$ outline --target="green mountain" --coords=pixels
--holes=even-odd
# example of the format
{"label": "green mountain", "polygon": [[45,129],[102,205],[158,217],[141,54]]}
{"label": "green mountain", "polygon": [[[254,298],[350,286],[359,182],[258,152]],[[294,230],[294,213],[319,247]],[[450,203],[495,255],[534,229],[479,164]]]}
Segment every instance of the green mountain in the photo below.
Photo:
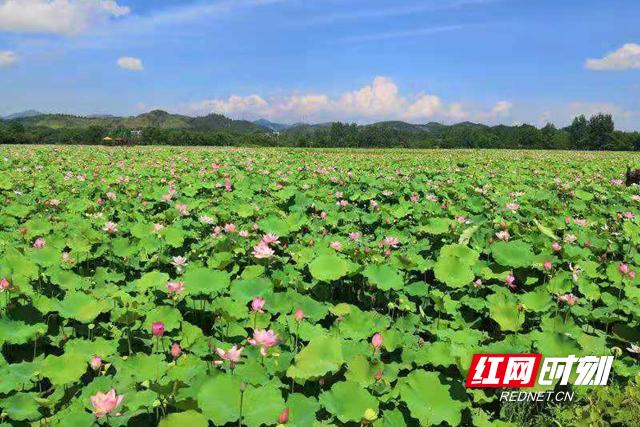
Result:
{"label": "green mountain", "polygon": [[58,129],[68,128],[83,129],[91,127],[102,127],[110,130],[122,128],[136,130],[148,128],[171,129],[179,129],[205,131],[227,130],[240,133],[265,132],[269,129],[245,120],[233,120],[219,114],[212,114],[201,117],[192,117],[184,115],[173,114],[160,110],[154,110],[146,113],[131,117],[120,117],[104,115],[80,116],[61,114],[41,114],[16,117],[10,120],[16,121],[27,127],[44,127]]}

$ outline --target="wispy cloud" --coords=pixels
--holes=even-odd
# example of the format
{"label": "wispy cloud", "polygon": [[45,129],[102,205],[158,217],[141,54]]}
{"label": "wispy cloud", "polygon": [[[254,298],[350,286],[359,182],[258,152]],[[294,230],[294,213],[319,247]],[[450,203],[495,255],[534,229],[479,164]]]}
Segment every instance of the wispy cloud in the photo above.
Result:
{"label": "wispy cloud", "polygon": [[452,9],[460,8],[466,6],[479,5],[499,2],[505,0],[439,0],[436,2],[428,1],[424,1],[418,4],[399,6],[384,8],[366,9],[346,12],[321,15],[315,16],[310,19],[305,21],[305,24],[329,24],[341,21],[357,20],[396,17]]}
{"label": "wispy cloud", "polygon": [[447,26],[442,26],[416,29],[399,31],[384,32],[348,37],[342,40],[346,42],[356,43],[391,40],[394,39],[419,37],[454,31],[464,28],[462,25],[449,25]]}
{"label": "wispy cloud", "polygon": [[1,52],[0,50],[0,68],[3,67],[8,67],[16,63],[18,58],[15,52],[2,50]]}

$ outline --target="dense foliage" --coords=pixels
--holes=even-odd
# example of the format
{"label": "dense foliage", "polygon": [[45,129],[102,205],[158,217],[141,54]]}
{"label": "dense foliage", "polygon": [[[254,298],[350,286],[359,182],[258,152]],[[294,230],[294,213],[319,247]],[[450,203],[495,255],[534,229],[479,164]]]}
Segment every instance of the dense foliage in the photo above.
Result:
{"label": "dense foliage", "polygon": [[[217,115],[194,118],[156,111],[131,118],[86,118],[56,115],[42,115],[0,123],[0,144],[102,144],[105,137],[118,139],[127,144],[195,146],[234,146],[309,147],[327,148],[338,147],[380,148],[389,147],[424,148],[485,148],[603,150],[640,150],[640,133],[616,131],[611,115],[600,114],[587,119],[583,116],[578,116],[568,128],[559,129],[550,124],[540,129],[527,124],[515,126],[489,126],[465,122],[449,126],[436,123],[417,125],[401,122],[383,122],[361,126],[355,124],[337,123],[286,126],[263,121],[253,122],[233,120]],[[274,131],[264,126],[271,126],[280,130]]]}
{"label": "dense foliage", "polygon": [[[621,185],[628,154],[505,151],[283,150],[0,146],[0,379],[1,425],[127,426],[277,425],[296,426],[363,424],[376,426],[455,425],[585,425],[589,422],[631,425],[637,421],[640,341],[640,276],[636,275],[640,232],[640,190]],[[616,355],[611,388],[574,387],[581,405],[526,407],[498,404],[495,390],[464,389],[463,383],[473,353],[542,353],[546,355]]]}

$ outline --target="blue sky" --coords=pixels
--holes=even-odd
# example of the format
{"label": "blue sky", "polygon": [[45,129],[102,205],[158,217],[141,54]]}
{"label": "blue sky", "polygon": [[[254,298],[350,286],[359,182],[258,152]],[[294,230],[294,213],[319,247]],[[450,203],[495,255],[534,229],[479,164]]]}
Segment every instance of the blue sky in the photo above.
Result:
{"label": "blue sky", "polygon": [[636,0],[534,0],[207,0],[0,0],[0,115],[31,108],[46,112],[136,114],[155,108],[193,115],[219,112],[235,118],[254,119],[264,117],[281,122],[341,120],[365,123],[385,119],[399,119],[417,123],[471,121],[509,124],[523,122],[541,125],[548,121],[564,126],[578,113],[612,112],[619,128],[640,130],[640,3]]}

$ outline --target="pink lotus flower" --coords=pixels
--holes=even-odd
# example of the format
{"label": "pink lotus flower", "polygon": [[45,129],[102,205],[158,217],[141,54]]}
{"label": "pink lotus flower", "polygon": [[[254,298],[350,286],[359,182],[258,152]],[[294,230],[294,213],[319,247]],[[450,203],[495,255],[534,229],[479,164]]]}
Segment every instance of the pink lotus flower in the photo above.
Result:
{"label": "pink lotus flower", "polygon": [[507,230],[504,230],[497,232],[495,235],[498,240],[508,241],[510,239],[510,235],[508,231]]}
{"label": "pink lotus flower", "polygon": [[587,220],[585,219],[581,219],[575,218],[574,221],[574,223],[579,225],[583,227],[587,227]]}
{"label": "pink lotus flower", "polygon": [[359,240],[362,236],[363,235],[359,232],[353,232],[349,233],[349,239],[353,241]]}
{"label": "pink lotus flower", "polygon": [[618,267],[619,272],[623,275],[623,276],[628,274],[630,270],[629,267],[629,265],[625,263],[621,263]]}
{"label": "pink lotus flower", "polygon": [[258,297],[254,297],[251,303],[251,308],[254,313],[264,313],[263,308],[265,304],[266,301],[262,298]]}
{"label": "pink lotus flower", "polygon": [[33,248],[40,249],[44,248],[46,246],[46,242],[44,238],[37,238],[33,244]]}
{"label": "pink lotus flower", "polygon": [[175,206],[178,211],[180,215],[184,216],[188,216],[189,214],[188,206],[185,204],[176,204],[176,206]]}
{"label": "pink lotus flower", "polygon": [[394,237],[385,237],[382,242],[381,241],[382,246],[396,248],[398,247],[400,243],[398,239]]}
{"label": "pink lotus flower", "polygon": [[516,203],[509,203],[504,207],[508,210],[513,211],[511,212],[516,212],[520,207],[520,205]]}
{"label": "pink lotus flower", "polygon": [[241,357],[244,347],[238,347],[235,345],[232,347],[227,352],[220,348],[216,348],[216,353],[221,357],[222,361],[213,362],[217,365],[221,365],[223,360],[229,361],[232,368],[241,361]]}
{"label": "pink lotus flower", "polygon": [[634,280],[636,275],[636,272],[634,271],[629,271],[628,275],[631,280]]}
{"label": "pink lotus flower", "polygon": [[551,246],[552,250],[555,252],[557,252],[561,250],[562,246],[557,242],[553,242]]}
{"label": "pink lotus flower", "polygon": [[255,246],[254,246],[252,254],[255,258],[260,259],[265,259],[274,256],[274,251],[263,241],[262,241]]}
{"label": "pink lotus flower", "polygon": [[252,339],[248,339],[249,344],[260,347],[260,352],[262,356],[266,356],[268,348],[276,346],[279,338],[277,334],[272,330],[267,331],[263,329],[259,329],[254,331]]}
{"label": "pink lotus flower", "polygon": [[631,212],[624,212],[623,215],[626,219],[632,219],[636,216]]}
{"label": "pink lotus flower", "polygon": [[270,233],[266,234],[262,237],[262,243],[266,244],[267,245],[278,244],[279,242],[279,238],[277,235]]}
{"label": "pink lotus flower", "polygon": [[155,233],[157,233],[163,230],[166,227],[163,224],[159,223],[154,223],[152,228]]}
{"label": "pink lotus flower", "polygon": [[579,299],[578,297],[570,293],[562,295],[558,296],[558,301],[562,302],[570,306],[572,306],[577,303]]}
{"label": "pink lotus flower", "polygon": [[339,252],[342,251],[342,244],[339,242],[335,241],[330,243],[330,247],[335,250]]}
{"label": "pink lotus flower", "polygon": [[553,265],[551,261],[550,260],[546,260],[543,265],[544,269],[548,271],[552,269]]}
{"label": "pink lotus flower", "polygon": [[111,221],[108,221],[103,228],[103,230],[107,232],[109,234],[115,234],[118,230],[117,224]]}
{"label": "pink lotus flower", "polygon": [[505,278],[505,283],[512,289],[516,288],[515,281],[516,280],[514,275],[510,272]]}
{"label": "pink lotus flower", "polygon": [[171,347],[170,351],[171,355],[174,360],[178,358],[182,353],[182,350],[179,344],[175,342],[174,342]]}
{"label": "pink lotus flower", "polygon": [[619,186],[623,184],[625,182],[621,179],[612,179],[611,178],[610,183],[615,186]]}
{"label": "pink lotus flower", "polygon": [[226,233],[231,234],[231,233],[235,233],[237,229],[234,223],[228,223],[224,225],[224,229]]}
{"label": "pink lotus flower", "polygon": [[178,268],[179,269],[187,265],[187,259],[184,257],[180,256],[176,256],[172,258],[172,260],[171,264]]}
{"label": "pink lotus flower", "polygon": [[0,280],[0,292],[2,292],[7,291],[10,287],[10,282],[4,277],[3,276]]}
{"label": "pink lotus flower", "polygon": [[179,281],[177,282],[168,282],[166,286],[169,293],[178,294],[182,293],[184,290],[184,282]]}
{"label": "pink lotus flower", "polygon": [[297,308],[294,314],[294,319],[298,322],[300,322],[304,320],[304,313],[301,308]]}
{"label": "pink lotus flower", "polygon": [[245,238],[249,236],[249,232],[245,230],[241,230],[238,234],[240,235],[238,236]]}
{"label": "pink lotus flower", "polygon": [[117,396],[114,389],[112,389],[106,393],[98,392],[93,396],[90,397],[91,402],[94,409],[94,415],[98,418],[102,417],[109,414],[121,405],[124,395]]}
{"label": "pink lotus flower", "polygon": [[372,340],[371,342],[373,346],[376,350],[380,349],[383,343],[383,338],[381,334],[379,333],[375,333],[372,338]]}
{"label": "pink lotus flower", "polygon": [[98,371],[101,368],[102,364],[102,360],[99,355],[94,355],[90,362],[90,366],[94,371]]}
{"label": "pink lotus flower", "polygon": [[418,199],[418,197],[417,193],[414,192],[410,197],[411,202],[416,203],[417,203]]}
{"label": "pink lotus flower", "polygon": [[157,337],[162,337],[165,331],[165,326],[163,322],[153,322],[152,325],[152,334]]}

